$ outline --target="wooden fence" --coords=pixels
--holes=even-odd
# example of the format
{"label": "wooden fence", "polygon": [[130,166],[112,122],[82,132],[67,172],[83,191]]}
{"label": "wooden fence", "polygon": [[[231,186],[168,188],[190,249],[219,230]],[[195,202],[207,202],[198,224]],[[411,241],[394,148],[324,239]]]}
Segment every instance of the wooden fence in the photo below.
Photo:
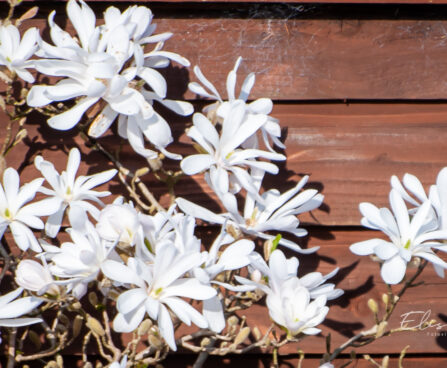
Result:
{"label": "wooden fence", "polygon": [[[426,186],[435,182],[438,171],[447,164],[447,10],[447,1],[402,1],[371,0],[309,1],[303,4],[292,1],[273,2],[216,2],[212,1],[186,2],[173,0],[149,2],[160,31],[170,31],[175,34],[166,44],[166,49],[184,55],[223,91],[226,75],[239,55],[244,58],[239,73],[240,79],[251,70],[257,74],[252,98],[268,97],[274,100],[275,107],[272,115],[280,119],[287,148],[287,163],[281,167],[281,177],[270,180],[281,189],[289,188],[304,174],[311,174],[309,186],[319,189],[326,197],[322,208],[301,218],[311,235],[304,243],[322,246],[317,255],[300,256],[300,272],[318,270],[326,273],[338,265],[341,269],[336,278],[337,285],[345,290],[345,295],[333,304],[323,328],[323,335],[331,333],[334,346],[374,323],[366,303],[369,298],[379,299],[386,288],[378,273],[378,265],[367,258],[354,256],[347,247],[354,242],[378,236],[375,232],[361,228],[358,204],[365,201],[387,207],[390,175],[416,174]],[[37,174],[30,164],[35,154],[42,154],[62,169],[67,158],[56,149],[78,145],[84,154],[83,173],[89,164],[93,173],[103,167],[101,154],[89,150],[75,132],[63,133],[51,130],[38,118],[29,117],[29,136],[25,142],[26,148],[15,149],[8,158],[8,165],[22,170],[22,181],[26,182]],[[415,333],[401,333],[385,338],[358,351],[375,356],[391,355],[390,367],[396,367],[400,351],[410,344],[404,367],[447,367],[447,327],[439,330],[433,328]],[[413,311],[431,311],[431,318],[447,324],[447,281],[439,278],[430,267],[423,272],[424,285],[408,291],[390,323],[390,327],[400,327],[401,314]],[[283,367],[296,367],[298,347],[307,353],[303,367],[316,367],[325,347],[324,338],[317,336],[306,339],[302,344],[287,346],[280,351]],[[192,71],[174,65],[166,72],[171,97],[187,98],[199,106],[204,104],[186,89],[187,82],[195,80]],[[200,202],[212,208],[218,207],[203,180],[198,177],[182,179],[177,186],[177,194]],[[259,352],[245,357],[213,358],[207,365],[218,367],[269,366],[270,355]],[[39,5],[41,11],[36,19],[28,22],[25,26],[37,25],[45,31],[47,13],[56,8],[56,21],[63,25],[65,11],[63,1],[28,1],[21,8]],[[190,355],[181,352],[168,360],[167,366],[182,366],[194,362]],[[131,149],[124,147],[121,156],[129,166],[136,168],[143,164]],[[171,151],[185,154],[192,151],[185,136],[181,136],[179,144],[170,147]],[[177,138],[188,120],[168,114]],[[268,317],[258,308],[253,314],[257,326],[268,326]],[[159,196],[164,187],[148,175],[145,180]],[[90,2],[99,17],[110,2]],[[111,147],[117,146],[117,140],[108,135],[100,141]],[[370,363],[360,360],[352,367],[371,367]],[[116,194],[121,190],[116,180],[109,189]],[[335,363],[338,368],[349,357],[347,353]],[[131,2],[114,1],[116,6],[126,8]]]}

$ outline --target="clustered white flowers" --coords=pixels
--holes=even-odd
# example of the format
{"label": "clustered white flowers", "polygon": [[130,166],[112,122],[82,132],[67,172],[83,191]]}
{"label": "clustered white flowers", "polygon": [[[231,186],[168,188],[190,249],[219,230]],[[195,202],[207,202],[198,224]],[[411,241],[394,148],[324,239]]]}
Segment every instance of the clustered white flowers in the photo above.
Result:
{"label": "clustered white flowers", "polygon": [[[319,208],[324,198],[316,189],[304,189],[308,175],[284,192],[263,186],[264,177],[280,172],[276,163],[287,158],[273,148],[284,149],[279,121],[271,116],[273,102],[267,98],[248,101],[256,76],[251,72],[243,82],[239,96],[235,93],[237,72],[242,60],[238,59],[226,82],[226,100],[196,65],[193,70],[199,81],[190,83],[191,91],[214,102],[192,116],[192,125],[185,131],[199,152],[185,157],[165,149],[173,140],[169,124],[153,107],[154,101],[185,117],[194,112],[191,103],[167,99],[167,82],[157,69],[166,67],[172,61],[186,67],[190,63],[180,55],[162,49],[172,33],[156,34],[151,11],[143,6],[132,6],[122,12],[113,6],[104,11],[104,24],[97,25],[94,12],[84,1],[68,0],[67,15],[76,32],[74,37],[55,24],[55,11],[48,18],[51,43],[41,39],[37,29],[31,28],[21,37],[14,24],[0,27],[0,62],[12,76],[33,84],[34,78],[28,68],[58,79],[53,85],[33,85],[26,98],[27,104],[52,114],[47,123],[57,130],[68,130],[80,123],[89,122],[88,135],[98,139],[117,121],[117,134],[128,140],[135,152],[149,160],[166,157],[181,160],[180,167],[185,175],[203,174],[221,208],[218,214],[185,198],[175,198],[169,208],[145,212],[139,204],[121,197],[105,200],[112,193],[95,189],[113,179],[119,170],[113,169],[88,175],[77,176],[82,157],[78,147],[69,151],[65,171],[60,172],[40,154],[34,160],[35,170],[43,176],[20,187],[19,175],[13,167],[4,170],[0,194],[0,239],[9,228],[16,245],[26,256],[14,270],[16,289],[0,297],[0,326],[16,327],[43,322],[36,310],[44,302],[48,306],[81,301],[93,290],[114,308],[113,331],[120,333],[136,332],[149,320],[151,332],[162,339],[160,345],[177,350],[176,330],[182,322],[218,334],[231,327],[227,322],[230,307],[246,299],[260,299],[264,294],[270,320],[286,332],[286,340],[321,333],[320,326],[329,311],[327,302],[341,296],[344,292],[326,281],[338,273],[338,267],[326,276],[316,271],[298,276],[299,258],[286,256],[277,246],[303,254],[316,252],[319,247],[302,248],[295,238],[308,235],[296,216]],[[389,284],[399,283],[404,277],[407,264],[415,258],[423,258],[433,263],[438,273],[442,274],[447,265],[435,252],[447,250],[442,241],[447,239],[447,173],[445,168],[427,197],[418,179],[411,176],[404,177],[404,186],[393,176],[390,197],[392,211],[365,203],[360,204],[363,225],[383,231],[391,240],[375,239],[353,244],[350,249],[358,255],[375,254],[382,262],[382,278]],[[219,232],[211,244],[199,235],[198,221],[219,226]],[[125,354],[108,359],[112,367],[128,367],[136,356]],[[60,101],[68,101],[62,110],[54,110]],[[68,234],[64,242],[57,239],[63,230]],[[36,237],[34,230],[41,230],[41,237]],[[416,207],[408,210],[405,201]],[[320,367],[334,367],[329,362]]]}
{"label": "clustered white flowers", "polygon": [[[429,198],[425,193],[422,184],[415,176],[408,174],[404,176],[404,188],[396,176],[391,177],[392,188],[389,197],[391,208],[379,208],[369,203],[361,203],[359,207],[363,216],[362,221],[363,226],[381,231],[389,237],[390,241],[379,238],[372,239],[352,244],[350,248],[352,252],[358,255],[375,255],[381,260],[381,275],[384,281],[389,284],[396,284],[401,282],[405,277],[407,265],[411,262],[423,258],[432,264],[439,276],[444,277],[444,271],[447,267],[447,263],[438,256],[435,251],[447,252],[447,247],[444,242],[447,238],[447,228],[444,227],[446,206],[446,181],[447,167],[440,171],[436,185],[431,186]],[[408,208],[405,201],[415,206],[414,208]],[[408,194],[405,188],[418,199],[416,200]]]}

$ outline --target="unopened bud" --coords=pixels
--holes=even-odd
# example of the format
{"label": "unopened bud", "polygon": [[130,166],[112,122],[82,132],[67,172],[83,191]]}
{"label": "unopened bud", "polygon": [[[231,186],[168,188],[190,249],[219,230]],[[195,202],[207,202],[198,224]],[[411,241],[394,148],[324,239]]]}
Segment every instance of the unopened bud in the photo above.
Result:
{"label": "unopened bud", "polygon": [[227,321],[227,322],[229,326],[233,326],[237,325],[239,321],[237,317],[235,316],[230,316]]}
{"label": "unopened bud", "polygon": [[378,312],[378,305],[376,301],[374,299],[370,298],[367,303],[368,306],[371,311],[376,315]]}
{"label": "unopened bud", "polygon": [[75,302],[70,305],[69,311],[70,310],[77,311],[81,309],[82,307],[81,303],[78,301]]}
{"label": "unopened bud", "polygon": [[90,303],[93,307],[96,307],[98,304],[98,298],[96,293],[92,291],[88,295],[88,299]]}
{"label": "unopened bud", "polygon": [[236,345],[236,346],[244,342],[248,337],[251,331],[250,327],[245,327],[241,329],[237,335],[234,341],[234,345]]}
{"label": "unopened bud", "polygon": [[45,368],[59,368],[59,367],[56,361],[53,360],[49,362],[45,365]]}
{"label": "unopened bud", "polygon": [[78,315],[77,315],[74,320],[73,325],[73,336],[76,337],[79,335],[81,330],[84,318],[82,316]]}
{"label": "unopened bud", "polygon": [[100,322],[95,318],[89,315],[88,314],[87,319],[86,326],[95,334],[102,337],[103,336],[105,335],[105,331]]}
{"label": "unopened bud", "polygon": [[382,361],[382,367],[380,368],[388,368],[389,362],[389,356],[388,355],[384,356],[384,357]]}
{"label": "unopened bud", "polygon": [[60,368],[63,368],[64,365],[62,356],[59,353],[56,357],[56,362]]}
{"label": "unopened bud", "polygon": [[205,347],[209,345],[211,342],[211,340],[207,337],[206,337],[202,339],[200,343],[201,348],[202,347]]}
{"label": "unopened bud", "polygon": [[379,338],[383,336],[387,327],[388,323],[387,321],[384,321],[380,322],[377,328],[376,337],[377,338]]}
{"label": "unopened bud", "polygon": [[150,346],[154,346],[157,350],[161,350],[162,349],[164,345],[162,340],[156,336],[151,334],[148,338],[148,343],[149,341]]}
{"label": "unopened bud", "polygon": [[250,279],[255,282],[259,283],[260,282],[262,278],[262,274],[259,270],[255,269],[250,275]]}
{"label": "unopened bud", "polygon": [[384,293],[383,295],[382,293],[382,300],[386,307],[387,306],[388,306],[389,301],[389,297],[388,294]]}
{"label": "unopened bud", "polygon": [[137,333],[139,336],[143,336],[147,334],[152,326],[153,325],[151,320],[149,319],[145,319],[140,325],[138,328]]}
{"label": "unopened bud", "polygon": [[253,329],[253,334],[256,340],[259,341],[262,337],[262,335],[258,327],[256,325]]}

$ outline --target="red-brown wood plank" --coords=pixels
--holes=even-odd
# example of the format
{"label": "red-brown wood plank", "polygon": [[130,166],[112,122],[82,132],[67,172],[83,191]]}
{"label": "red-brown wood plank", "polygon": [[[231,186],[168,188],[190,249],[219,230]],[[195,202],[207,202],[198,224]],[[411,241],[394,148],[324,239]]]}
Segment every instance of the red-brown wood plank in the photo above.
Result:
{"label": "red-brown wood plank", "polygon": [[[272,115],[280,120],[287,147],[286,154],[288,159],[285,165],[280,164],[280,176],[267,176],[267,186],[274,186],[282,190],[290,188],[304,174],[310,175],[310,182],[307,187],[318,188],[325,196],[324,207],[313,212],[312,217],[305,214],[301,217],[303,222],[324,225],[358,225],[361,217],[357,205],[365,201],[381,206],[388,206],[389,181],[392,174],[402,177],[406,171],[418,176],[426,187],[434,183],[439,170],[447,164],[444,147],[447,139],[447,104],[373,104],[361,103],[356,104],[276,104]],[[26,166],[23,162],[32,163],[36,154],[43,154],[44,158],[54,162],[59,171],[65,168],[66,155],[60,151],[65,145],[66,151],[75,145],[79,146],[84,154],[80,173],[94,173],[111,167],[101,154],[89,150],[74,132],[58,132],[47,127],[45,121],[32,117],[28,126],[29,136],[25,142],[12,150],[7,157],[8,166],[22,169],[22,182],[30,181],[39,174],[33,165]],[[218,211],[213,195],[203,179],[203,175],[182,178],[175,187],[177,194]],[[194,153],[189,139],[181,134],[186,125],[191,123],[189,118],[180,120],[171,114],[167,118],[172,124],[174,134],[181,142],[168,146],[170,150],[185,156]],[[120,156],[125,166],[136,169],[146,164],[126,143],[123,147]],[[166,192],[166,187],[148,174],[142,179],[159,196]],[[111,133],[106,137],[98,140],[112,151],[118,148],[119,140],[111,137]],[[116,196],[124,191],[116,178],[110,185],[110,189]],[[167,168],[177,168],[178,162],[166,160]]]}
{"label": "red-brown wood plank", "polygon": [[[274,6],[258,11],[254,8],[250,10],[245,9],[242,16],[236,11],[224,8],[207,12],[183,8],[177,12],[173,3],[172,8],[166,7],[154,17],[160,31],[170,31],[175,34],[166,44],[165,49],[179,53],[188,58],[194,66],[198,64],[209,79],[225,94],[224,82],[238,56],[242,56],[244,61],[240,69],[240,79],[251,70],[257,74],[257,81],[252,94],[252,98],[267,97],[279,100],[342,99],[447,99],[447,85],[442,76],[447,74],[447,20],[411,19],[357,19],[355,13],[344,18],[339,14],[334,20],[328,11],[327,18],[301,18],[298,11],[294,18],[288,18],[289,10],[275,11]],[[196,79],[192,71],[173,66],[166,73],[171,82],[168,91],[175,96],[182,95],[188,81]],[[57,19],[60,24],[64,24],[63,8],[59,2]],[[45,27],[45,19],[36,19],[26,24]],[[45,6],[41,16],[47,15],[53,6]],[[189,91],[185,93],[186,98],[195,98]],[[98,15],[106,6],[101,3]]]}

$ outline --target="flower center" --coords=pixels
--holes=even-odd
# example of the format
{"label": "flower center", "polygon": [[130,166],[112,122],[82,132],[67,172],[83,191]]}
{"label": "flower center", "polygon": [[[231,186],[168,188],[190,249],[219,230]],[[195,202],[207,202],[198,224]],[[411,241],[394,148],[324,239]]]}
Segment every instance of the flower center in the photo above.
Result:
{"label": "flower center", "polygon": [[11,213],[7,207],[4,212],[4,217],[10,220],[12,219]]}
{"label": "flower center", "polygon": [[410,239],[408,240],[407,241],[404,246],[405,247],[403,248],[408,250],[410,248],[411,244],[411,240]]}

